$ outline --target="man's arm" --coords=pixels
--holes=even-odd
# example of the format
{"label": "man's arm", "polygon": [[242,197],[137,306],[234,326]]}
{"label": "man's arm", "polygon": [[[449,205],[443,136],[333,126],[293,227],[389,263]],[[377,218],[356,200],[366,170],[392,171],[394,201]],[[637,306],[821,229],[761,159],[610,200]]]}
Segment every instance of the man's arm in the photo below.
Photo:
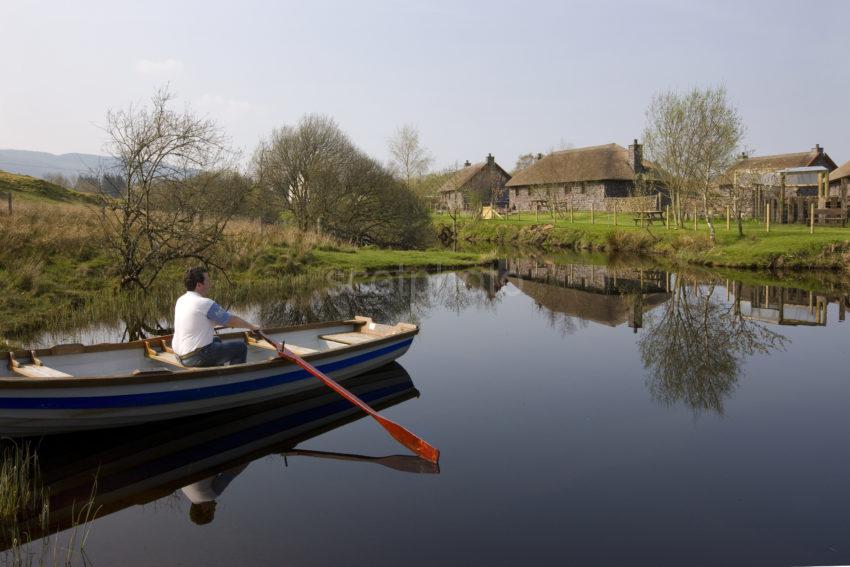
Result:
{"label": "man's arm", "polygon": [[220,325],[233,328],[244,328],[252,330],[259,330],[260,327],[226,311],[217,304],[214,301],[206,315],[209,320]]}
{"label": "man's arm", "polygon": [[231,315],[227,322],[224,324],[228,327],[237,328],[244,328],[252,330],[258,330],[261,328],[259,326],[249,322],[235,315]]}

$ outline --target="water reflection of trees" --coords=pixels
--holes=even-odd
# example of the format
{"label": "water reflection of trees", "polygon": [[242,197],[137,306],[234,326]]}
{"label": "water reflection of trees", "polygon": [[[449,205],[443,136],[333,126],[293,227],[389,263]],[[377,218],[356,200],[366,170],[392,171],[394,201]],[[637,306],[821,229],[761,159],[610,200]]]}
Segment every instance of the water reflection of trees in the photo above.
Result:
{"label": "water reflection of trees", "polygon": [[499,297],[488,293],[473,271],[462,274],[456,273],[430,274],[424,273],[386,278],[374,278],[370,280],[292,294],[280,301],[270,301],[267,297],[258,303],[260,321],[269,326],[288,325],[350,318],[356,315],[365,315],[381,321],[394,322],[402,320],[417,323],[433,308],[440,307],[459,313],[473,306],[491,306],[499,301]]}
{"label": "water reflection of trees", "polygon": [[428,276],[423,274],[374,280],[314,290],[295,291],[287,297],[276,301],[270,298],[258,300],[260,320],[267,326],[280,326],[350,318],[356,315],[365,315],[381,321],[393,321],[404,320],[410,322],[417,322],[430,303],[430,285]]}
{"label": "water reflection of trees", "polygon": [[[326,281],[291,281],[272,286],[220,287],[214,293],[216,300],[229,310],[246,314],[269,326],[280,326],[350,318],[355,315],[365,315],[380,321],[393,322],[399,321],[418,322],[431,308],[440,307],[459,313],[474,306],[494,307],[501,299],[497,289],[493,291],[490,272],[481,272],[429,274],[425,272],[392,276],[386,274],[366,280],[340,284]],[[71,313],[56,313],[48,320],[41,321],[31,335],[15,337],[29,345],[40,344],[46,346],[68,342],[109,342],[134,340],[171,333],[173,306],[181,291],[177,287],[144,294],[124,293],[104,296]]]}
{"label": "water reflection of trees", "polygon": [[724,412],[724,402],[734,390],[742,371],[742,365],[748,356],[784,348],[786,341],[785,337],[762,324],[743,317],[735,305],[720,301],[716,296],[714,284],[687,283],[681,278],[676,278],[670,300],[661,308],[646,314],[644,321],[645,331],[638,343],[643,363],[649,374],[647,385],[653,397],[664,404],[685,403],[694,410]]}

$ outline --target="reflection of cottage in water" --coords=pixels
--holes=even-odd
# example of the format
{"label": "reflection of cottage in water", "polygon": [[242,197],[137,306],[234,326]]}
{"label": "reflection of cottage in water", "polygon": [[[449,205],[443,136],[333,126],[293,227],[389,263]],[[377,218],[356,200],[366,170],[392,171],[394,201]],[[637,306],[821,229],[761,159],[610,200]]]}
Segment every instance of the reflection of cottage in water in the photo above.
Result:
{"label": "reflection of cottage in water", "polygon": [[636,268],[616,268],[608,266],[579,265],[575,264],[559,265],[536,262],[532,260],[509,260],[507,264],[509,274],[508,281],[534,300],[538,305],[551,311],[613,327],[626,323],[636,330],[642,327],[643,314],[664,303],[670,298],[667,273]]}
{"label": "reflection of cottage in water", "polygon": [[[824,295],[799,289],[770,286],[755,286],[736,284],[735,291],[735,308],[746,318],[780,325],[807,326],[827,326],[827,307],[831,299]],[[839,321],[844,321],[846,310],[846,297],[838,297]]]}

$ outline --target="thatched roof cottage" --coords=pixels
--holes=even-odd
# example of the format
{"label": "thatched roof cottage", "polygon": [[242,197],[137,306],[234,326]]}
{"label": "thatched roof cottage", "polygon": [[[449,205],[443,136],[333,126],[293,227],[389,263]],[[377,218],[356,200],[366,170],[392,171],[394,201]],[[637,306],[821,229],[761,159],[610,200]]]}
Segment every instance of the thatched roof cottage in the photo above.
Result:
{"label": "thatched roof cottage", "polygon": [[625,197],[634,195],[636,183],[640,177],[649,177],[651,165],[643,161],[642,146],[635,140],[627,149],[615,143],[604,145],[571,149],[555,152],[539,159],[529,167],[517,173],[507,184],[511,208],[518,210],[534,210],[541,201],[564,203],[572,203],[574,210],[590,210],[592,205],[597,210],[606,210],[606,199],[613,197]]}

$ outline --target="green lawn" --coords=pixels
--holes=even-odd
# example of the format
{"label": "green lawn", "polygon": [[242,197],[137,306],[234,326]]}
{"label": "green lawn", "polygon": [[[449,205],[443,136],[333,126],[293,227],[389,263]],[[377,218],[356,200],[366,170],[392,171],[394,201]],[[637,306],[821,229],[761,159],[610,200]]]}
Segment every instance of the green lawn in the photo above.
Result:
{"label": "green lawn", "polygon": [[370,272],[380,270],[393,270],[419,268],[452,268],[479,265],[487,261],[486,255],[475,253],[461,253],[444,250],[396,250],[365,248],[361,248],[350,251],[336,251],[314,250],[311,254],[311,268],[322,269],[336,269],[361,272]]}

